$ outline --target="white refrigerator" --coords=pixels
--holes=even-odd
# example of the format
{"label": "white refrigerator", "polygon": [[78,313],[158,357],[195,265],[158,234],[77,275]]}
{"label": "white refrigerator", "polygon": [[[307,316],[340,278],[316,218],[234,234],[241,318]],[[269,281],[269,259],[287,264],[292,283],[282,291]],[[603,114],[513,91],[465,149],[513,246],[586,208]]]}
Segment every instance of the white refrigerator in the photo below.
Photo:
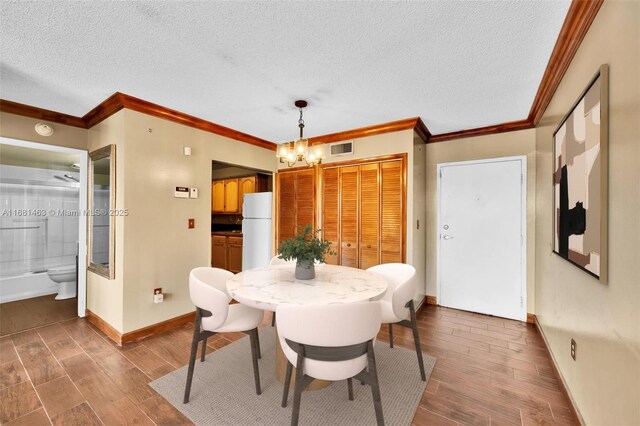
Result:
{"label": "white refrigerator", "polygon": [[273,197],[272,192],[255,193],[245,194],[243,200],[243,219],[242,223],[243,241],[242,271],[259,267],[267,267],[273,255],[272,203]]}

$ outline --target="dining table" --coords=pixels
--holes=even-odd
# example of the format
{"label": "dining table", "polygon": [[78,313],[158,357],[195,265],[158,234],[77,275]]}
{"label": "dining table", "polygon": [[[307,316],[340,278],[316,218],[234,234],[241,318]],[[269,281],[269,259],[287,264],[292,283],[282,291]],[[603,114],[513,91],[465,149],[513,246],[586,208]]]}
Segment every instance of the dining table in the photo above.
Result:
{"label": "dining table", "polygon": [[[295,278],[295,263],[250,269],[236,274],[225,283],[230,296],[238,302],[253,308],[275,312],[278,306],[285,304],[312,305],[343,303],[353,303],[369,301],[383,296],[387,289],[388,285],[384,277],[364,270],[344,266],[325,264],[315,264],[315,275],[314,279],[302,280]],[[276,362],[275,375],[280,382],[284,384],[287,360],[280,346],[276,331]],[[315,390],[325,387],[331,382],[315,380],[306,390]]]}

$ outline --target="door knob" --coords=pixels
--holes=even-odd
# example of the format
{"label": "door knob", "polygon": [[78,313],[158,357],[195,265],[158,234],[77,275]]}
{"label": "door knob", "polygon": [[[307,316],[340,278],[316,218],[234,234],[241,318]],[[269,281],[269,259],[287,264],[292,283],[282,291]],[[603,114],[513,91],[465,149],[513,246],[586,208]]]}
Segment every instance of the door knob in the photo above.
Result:
{"label": "door knob", "polygon": [[367,248],[371,248],[371,245],[367,245]]}
{"label": "door knob", "polygon": [[443,239],[448,240],[453,239],[454,237],[449,235],[445,235],[447,234],[443,235]]}

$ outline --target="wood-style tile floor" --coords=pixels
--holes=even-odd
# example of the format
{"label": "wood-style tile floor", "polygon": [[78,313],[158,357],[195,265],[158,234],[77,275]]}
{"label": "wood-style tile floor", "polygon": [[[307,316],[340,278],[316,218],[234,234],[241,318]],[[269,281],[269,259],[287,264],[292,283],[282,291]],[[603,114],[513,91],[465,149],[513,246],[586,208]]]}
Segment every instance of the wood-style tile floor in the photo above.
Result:
{"label": "wood-style tile floor", "polygon": [[61,300],[55,300],[56,294],[53,294],[0,304],[0,336],[7,335],[34,328],[77,317],[77,298]]}
{"label": "wood-style tile floor", "polygon": [[[25,332],[0,338],[0,423],[10,425],[100,425],[147,424],[179,425],[192,423],[151,388],[147,383],[186,364],[189,356],[192,325],[188,325],[118,349],[107,337],[84,320],[76,318]],[[413,421],[413,425],[494,424],[577,424],[560,389],[540,336],[532,325],[439,307],[427,306],[418,317],[423,350],[438,359]],[[212,352],[244,336],[241,332],[210,337],[207,351]],[[394,344],[413,348],[411,330],[396,326],[394,330]],[[380,331],[380,341],[388,342],[387,326]],[[268,326],[271,317],[267,313],[263,325]]]}

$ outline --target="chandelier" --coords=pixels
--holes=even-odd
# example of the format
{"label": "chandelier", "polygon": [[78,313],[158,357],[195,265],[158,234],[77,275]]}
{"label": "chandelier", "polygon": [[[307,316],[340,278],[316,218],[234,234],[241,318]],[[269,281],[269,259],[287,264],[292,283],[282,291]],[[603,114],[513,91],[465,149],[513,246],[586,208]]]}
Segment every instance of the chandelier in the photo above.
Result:
{"label": "chandelier", "polygon": [[298,162],[306,162],[307,165],[312,166],[323,163],[322,162],[323,157],[320,149],[309,147],[308,140],[303,137],[304,122],[303,115],[303,108],[307,107],[307,102],[303,100],[295,100],[295,106],[299,109],[300,115],[298,122],[298,126],[300,131],[298,140],[280,144],[277,149],[276,156],[279,160],[280,163],[286,163],[288,167],[292,167]]}

